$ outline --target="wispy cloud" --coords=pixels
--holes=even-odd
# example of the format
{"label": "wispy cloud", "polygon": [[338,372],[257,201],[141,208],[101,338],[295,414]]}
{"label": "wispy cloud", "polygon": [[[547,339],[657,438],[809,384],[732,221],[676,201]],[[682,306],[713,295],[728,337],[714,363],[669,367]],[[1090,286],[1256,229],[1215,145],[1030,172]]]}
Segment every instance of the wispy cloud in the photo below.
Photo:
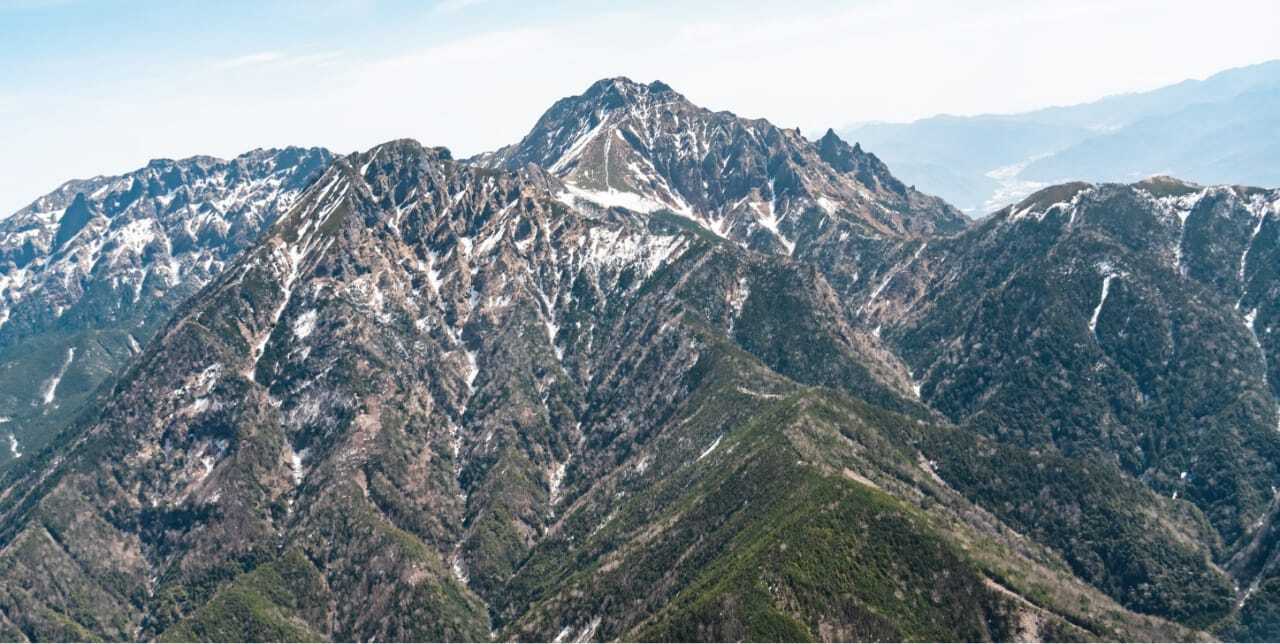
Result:
{"label": "wispy cloud", "polygon": [[[526,11],[497,11],[493,0],[431,0],[427,3],[389,3],[384,0],[308,0],[277,3],[275,12],[243,11],[241,17],[214,3],[185,3],[162,19],[199,24],[199,15],[214,14],[208,42],[256,43],[193,58],[155,59],[155,73],[139,74],[127,63],[100,69],[100,55],[131,61],[135,55],[169,50],[170,40],[134,47],[132,20],[97,26],[99,10],[57,16],[42,23],[7,19],[6,9],[56,5],[64,0],[0,0],[0,32],[54,39],[56,48],[0,47],[0,68],[95,69],[87,83],[65,83],[65,74],[0,74],[0,139],[14,162],[0,170],[0,211],[19,208],[39,193],[34,186],[55,186],[68,177],[129,169],[153,157],[206,153],[230,155],[262,145],[320,144],[349,152],[406,135],[469,154],[519,140],[549,105],[603,77],[625,75],[641,82],[660,78],[700,104],[811,131],[863,120],[910,120],[943,111],[962,114],[1017,111],[1140,89],[1280,55],[1273,33],[1280,16],[1277,0],[1219,0],[1208,13],[1194,0],[1133,0],[1121,3],[1093,0],[1054,4],[991,0],[979,4],[941,0],[805,0],[811,11],[776,3],[737,3],[733,12],[701,3],[585,3],[583,10],[550,7],[531,20]],[[268,40],[243,40],[264,16],[279,16],[303,10],[311,16]],[[1089,34],[1090,47],[1045,47],[1073,34]],[[78,44],[65,36],[86,25],[95,33]]]}
{"label": "wispy cloud", "polygon": [[219,70],[225,70],[265,64],[281,60],[285,57],[281,52],[265,51],[235,57],[215,62],[212,67]]}
{"label": "wispy cloud", "polygon": [[284,57],[278,62],[288,66],[315,66],[320,67],[329,65],[334,63],[344,56],[345,52],[341,50],[328,51]]}
{"label": "wispy cloud", "polygon": [[259,52],[216,61],[211,66],[216,70],[229,70],[250,67],[269,65],[280,67],[314,66],[318,67],[330,65],[343,56],[344,52],[339,50],[299,54],[286,54],[282,52],[272,51]]}

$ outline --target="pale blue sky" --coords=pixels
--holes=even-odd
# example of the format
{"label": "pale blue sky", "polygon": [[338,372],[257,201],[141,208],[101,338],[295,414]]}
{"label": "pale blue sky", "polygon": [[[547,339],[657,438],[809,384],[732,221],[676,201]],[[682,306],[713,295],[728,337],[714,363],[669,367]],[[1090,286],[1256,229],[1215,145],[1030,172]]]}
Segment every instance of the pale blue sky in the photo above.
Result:
{"label": "pale blue sky", "polygon": [[510,2],[499,0],[449,0],[433,3],[358,0],[243,2],[0,0],[0,213],[8,214],[67,179],[128,171],[153,158],[210,154],[226,157],[263,146],[324,145],[344,153],[402,136],[452,148],[460,157],[519,139],[556,98],[580,92],[598,77],[625,75],[640,81],[662,79],[700,104],[811,131],[865,120],[908,120],[938,113],[1010,112],[1146,89],[1280,56],[1280,4],[1270,0],[1218,0],[1211,4],[1152,0],[1051,2],[909,0],[746,2]]}

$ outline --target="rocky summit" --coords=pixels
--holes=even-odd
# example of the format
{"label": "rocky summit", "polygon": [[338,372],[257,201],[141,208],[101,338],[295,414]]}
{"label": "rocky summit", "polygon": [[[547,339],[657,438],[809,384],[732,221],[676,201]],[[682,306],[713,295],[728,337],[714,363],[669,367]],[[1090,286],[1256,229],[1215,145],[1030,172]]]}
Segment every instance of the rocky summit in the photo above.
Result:
{"label": "rocky summit", "polygon": [[667,85],[616,78],[555,103],[521,142],[466,160],[407,139],[336,158],[323,150],[255,152],[231,161],[157,162],[127,177],[70,183],[1,225],[6,326],[0,326],[0,369],[41,375],[10,393],[25,443],[0,474],[0,640],[1143,640],[1270,639],[1280,636],[1280,572],[1275,545],[1280,418],[1276,343],[1280,191],[1196,185],[1161,177],[1134,184],[1061,184],[976,222],[896,179],[876,156],[828,132],[822,138],[694,105]]}
{"label": "rocky summit", "polygon": [[471,160],[478,165],[517,170],[528,164],[538,165],[564,182],[563,199],[646,212],[666,210],[689,217],[717,235],[760,251],[794,254],[799,246],[809,246],[838,220],[868,234],[898,236],[959,231],[967,221],[961,213],[938,199],[922,194],[896,180],[877,157],[845,143],[830,130],[818,142],[807,141],[798,130],[779,128],[762,119],[745,119],[728,112],[713,112],[695,105],[663,83],[639,84],[622,77],[596,82],[582,95],[557,101],[521,142]]}

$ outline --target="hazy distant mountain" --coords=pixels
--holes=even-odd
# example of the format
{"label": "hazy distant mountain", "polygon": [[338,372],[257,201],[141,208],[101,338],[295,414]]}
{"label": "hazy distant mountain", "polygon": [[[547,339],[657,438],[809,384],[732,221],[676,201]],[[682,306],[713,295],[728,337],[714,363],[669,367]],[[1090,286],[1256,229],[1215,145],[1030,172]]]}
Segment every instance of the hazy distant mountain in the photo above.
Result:
{"label": "hazy distant mountain", "polygon": [[987,214],[1051,183],[1076,180],[1132,182],[1156,174],[1170,174],[1196,182],[1272,186],[1280,185],[1280,60],[1226,71],[1201,81],[1191,80],[1149,92],[1115,96],[1082,105],[1049,108],[1021,114],[966,117],[940,116],[905,124],[873,123],[848,128],[843,135],[879,153],[903,180],[948,200],[972,216]]}
{"label": "hazy distant mountain", "polygon": [[1084,177],[1095,180],[1130,181],[1153,173],[1170,174],[1208,183],[1275,186],[1280,184],[1280,78],[1276,84],[1257,88],[1229,99],[1192,104],[1178,111],[1142,118],[1105,135],[1089,138],[1057,153],[1030,163],[1018,176],[1033,181],[1056,182],[1069,177]]}

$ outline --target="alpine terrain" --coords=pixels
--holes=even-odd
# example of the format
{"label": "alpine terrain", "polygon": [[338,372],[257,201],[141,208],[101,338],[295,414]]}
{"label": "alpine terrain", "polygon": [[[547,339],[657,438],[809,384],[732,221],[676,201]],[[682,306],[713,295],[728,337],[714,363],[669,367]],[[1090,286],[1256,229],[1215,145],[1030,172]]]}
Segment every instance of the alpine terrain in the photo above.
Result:
{"label": "alpine terrain", "polygon": [[265,229],[329,163],[333,156],[323,149],[257,150],[227,162],[203,156],[180,161],[160,160],[127,175],[68,182],[0,223],[0,420],[0,433],[7,444],[0,463],[38,451],[99,384],[122,368],[183,301],[196,292]]}
{"label": "alpine terrain", "polygon": [[1129,185],[1076,183],[1051,187],[977,222],[896,179],[878,157],[829,131],[815,142],[795,130],[698,107],[666,85],[609,78],[554,104],[519,143],[468,159],[406,139],[336,158],[321,150],[256,152],[232,161],[159,162],[128,177],[69,184],[4,223],[5,362],[34,392],[13,385],[12,422],[28,447],[0,476],[0,639],[13,640],[1144,640],[1273,639],[1280,635],[1279,470],[1280,190],[1201,186],[1163,177]]}

